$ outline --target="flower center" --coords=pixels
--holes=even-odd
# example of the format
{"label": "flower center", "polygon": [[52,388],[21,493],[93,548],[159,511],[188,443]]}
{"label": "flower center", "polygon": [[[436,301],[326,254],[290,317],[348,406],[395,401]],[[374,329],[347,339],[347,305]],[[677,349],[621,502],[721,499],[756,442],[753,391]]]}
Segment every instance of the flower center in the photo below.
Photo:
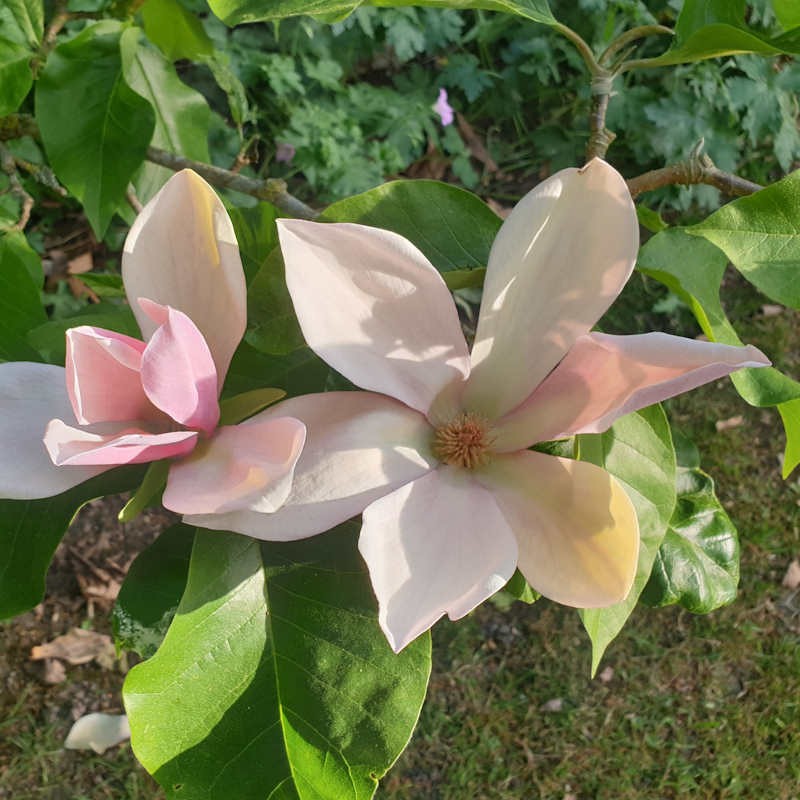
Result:
{"label": "flower center", "polygon": [[435,430],[432,448],[433,452],[438,460],[449,465],[473,469],[488,463],[494,438],[489,433],[490,427],[487,419],[471,412],[464,412]]}

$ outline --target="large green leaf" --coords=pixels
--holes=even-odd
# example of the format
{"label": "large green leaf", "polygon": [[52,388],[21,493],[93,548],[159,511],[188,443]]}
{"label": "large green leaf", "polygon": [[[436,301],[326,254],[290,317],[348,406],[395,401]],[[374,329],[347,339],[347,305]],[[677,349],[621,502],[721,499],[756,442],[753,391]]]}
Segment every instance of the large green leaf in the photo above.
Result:
{"label": "large green leaf", "polygon": [[376,609],[365,568],[357,552],[353,526],[344,526],[328,534],[292,544],[264,543],[233,534],[198,531],[192,556],[186,590],[164,642],[154,657],[132,669],[125,682],[124,695],[136,756],[166,789],[169,798],[259,800],[365,800],[372,797],[378,781],[408,742],[423,701],[430,669],[430,637],[425,634],[398,655],[393,654],[378,627]]}
{"label": "large green leaf", "polygon": [[199,60],[201,56],[211,55],[213,51],[213,44],[205,31],[199,18],[188,11],[176,0],[147,0],[141,10],[144,29],[149,39],[172,61],[182,59]]}
{"label": "large green leaf", "polygon": [[196,529],[179,523],[162,532],[157,540],[140,554],[132,564],[118,595],[112,617],[115,636],[120,646],[136,652],[145,659],[151,657],[160,645],[173,618],[185,589],[188,574],[190,557]]}
{"label": "large green leaf", "polygon": [[127,85],[123,72],[120,43],[123,27],[119,22],[104,21],[87,28],[74,38],[58,46],[49,56],[36,87],[36,117],[50,163],[61,182],[83,203],[85,212],[98,237],[102,237],[116,209],[123,201],[128,184],[143,162],[154,131],[155,115],[150,104]]}
{"label": "large green leaf", "polygon": [[785,480],[800,463],[800,399],[777,405],[784,426],[786,437],[786,442],[782,467],[782,476]]}
{"label": "large green leaf", "polygon": [[[707,613],[735,600],[739,576],[739,545],[738,532],[716,496],[712,478],[700,469],[699,454],[691,441],[685,440],[682,446],[677,446],[678,466],[676,478],[677,502],[669,526],[654,563],[652,573],[641,597],[645,604],[656,607],[679,604],[694,613]],[[682,437],[676,434],[676,446]]]}
{"label": "large green leaf", "polygon": [[676,463],[669,425],[661,406],[652,406],[617,420],[610,430],[602,434],[585,434],[577,437],[580,458],[603,467],[622,483],[635,507],[640,527],[640,549],[636,577],[631,591],[624,601],[606,608],[582,610],[581,618],[592,643],[592,674],[596,671],[605,650],[621,629],[633,610],[648,579],[674,509],[676,497],[675,479]]}
{"label": "large green leaf", "polygon": [[[686,229],[672,228],[654,235],[640,250],[637,268],[668,287],[689,306],[706,336],[713,341],[734,345],[742,345],[741,341],[724,312],[719,295],[722,278],[729,259],[720,249],[701,238],[690,236]],[[771,406],[800,397],[800,384],[773,368],[743,369],[733,375],[732,379],[738,391],[748,403],[758,406]]]}
{"label": "large green leaf", "polygon": [[332,204],[320,216],[321,221],[360,223],[393,231],[404,236],[414,243],[441,272],[486,266],[490,249],[501,223],[499,217],[474,194],[447,184],[426,180],[394,181],[363,193]]}
{"label": "large green leaf", "polygon": [[[214,13],[227,24],[231,26],[242,23],[279,19],[300,15],[322,16],[328,19],[342,19],[362,4],[362,0],[209,0],[209,6]],[[510,13],[538,23],[552,24],[556,22],[546,0],[372,0],[369,4],[382,7],[421,6],[462,9],[480,9]]]}
{"label": "large green leaf", "polygon": [[43,30],[43,15],[42,0],[5,0],[0,6],[0,116],[15,112],[27,95],[33,83],[31,60],[41,41]]}
{"label": "large green leaf", "polygon": [[26,611],[40,602],[44,594],[46,572],[56,548],[77,510],[86,502],[99,496],[127,491],[136,486],[145,470],[138,466],[117,469],[99,476],[55,497],[30,501],[0,500],[0,618],[7,618]]}
{"label": "large green leaf", "polygon": [[[139,28],[129,28],[121,35],[120,46],[125,81],[134,91],[148,102],[155,113],[155,127],[152,138],[152,145],[197,161],[208,163],[210,159],[207,139],[210,122],[210,110],[203,96],[180,80],[173,66],[156,50],[143,41]],[[148,201],[161,187],[172,174],[170,170],[146,161],[139,171],[134,182],[138,197],[143,202]]]}
{"label": "large green leaf", "polygon": [[[40,300],[40,292],[44,277],[39,257],[30,247],[22,232],[0,234],[0,360],[39,360],[39,356],[26,340],[26,335],[29,330],[46,322],[46,316]],[[38,277],[34,279],[31,273],[31,266],[38,270]]]}
{"label": "large green leaf", "polygon": [[290,397],[298,395],[324,391],[331,369],[307,346],[283,355],[271,355],[260,352],[245,341],[239,347],[234,355],[226,378],[223,397],[228,397],[264,387],[277,387],[284,390]]}
{"label": "large green leaf", "polygon": [[277,229],[274,221],[285,214],[268,202],[260,202],[250,207],[228,207],[228,211],[234,227],[248,284],[251,283],[270,254],[278,244]]}
{"label": "large green leaf", "polygon": [[745,22],[746,0],[685,0],[676,24],[675,39],[670,49],[659,57],[647,59],[640,65],[653,67],[670,65],[742,53],[755,53],[765,55],[775,55],[783,53],[795,54],[800,52],[800,32],[792,31],[775,38],[769,38],[748,28]]}
{"label": "large green leaf", "polygon": [[787,31],[800,26],[800,4],[795,0],[772,0],[772,4],[776,15],[782,27]]}
{"label": "large green leaf", "polygon": [[704,237],[722,250],[738,270],[763,293],[780,303],[795,308],[800,308],[800,191],[800,171],[796,171],[782,180],[751,195],[729,203],[698,224],[686,229],[691,234]]}

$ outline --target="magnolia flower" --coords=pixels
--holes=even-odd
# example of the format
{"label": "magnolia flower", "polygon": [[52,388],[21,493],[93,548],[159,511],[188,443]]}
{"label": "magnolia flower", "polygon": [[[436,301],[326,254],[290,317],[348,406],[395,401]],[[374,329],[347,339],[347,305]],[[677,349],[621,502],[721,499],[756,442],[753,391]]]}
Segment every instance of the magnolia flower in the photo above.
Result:
{"label": "magnolia flower", "polygon": [[279,229],[289,288],[307,343],[336,370],[368,392],[334,392],[287,399],[267,413],[296,416],[308,425],[308,437],[287,503],[271,516],[241,510],[219,517],[189,516],[188,521],[208,527],[222,526],[263,539],[296,539],[322,532],[363,511],[359,544],[378,600],[380,624],[396,652],[446,614],[459,619],[506,583],[517,566],[536,591],[560,603],[583,608],[607,606],[627,597],[636,571],[640,535],[634,508],[619,482],[598,466],[527,449],[537,442],[606,429],[620,416],[744,367],[765,365],[769,361],[754,347],[733,347],[661,334],[613,336],[589,332],[628,280],[638,250],[638,226],[632,201],[623,178],[602,160],[594,160],[584,168],[562,170],[526,194],[505,221],[491,249],[474,346],[469,353],[451,295],[439,273],[413,244],[394,233],[359,225],[280,220]]}
{"label": "magnolia flower", "polygon": [[445,88],[440,88],[437,100],[433,107],[434,111],[440,116],[442,126],[446,127],[453,123],[454,117],[454,111],[448,101],[448,94]]}
{"label": "magnolia flower", "polygon": [[187,170],[173,176],[138,216],[125,242],[122,269],[127,296],[146,341],[88,325],[67,330],[66,367],[24,362],[0,364],[0,497],[27,500],[55,495],[117,465],[172,459],[164,495],[164,506],[179,513],[215,513],[239,508],[271,512],[288,496],[293,470],[305,439],[305,425],[290,417],[258,414],[238,425],[221,425],[218,398],[231,358],[244,333],[246,321],[246,285],[232,224],[220,200],[199,176]]}

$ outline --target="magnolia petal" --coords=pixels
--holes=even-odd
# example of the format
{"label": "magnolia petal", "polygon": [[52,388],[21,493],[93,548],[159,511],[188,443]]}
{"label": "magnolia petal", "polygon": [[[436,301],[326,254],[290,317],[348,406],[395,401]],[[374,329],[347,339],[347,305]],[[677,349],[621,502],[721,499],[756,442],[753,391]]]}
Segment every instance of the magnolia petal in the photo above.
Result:
{"label": "magnolia petal", "polygon": [[139,304],[147,314],[160,322],[143,352],[141,364],[141,380],[144,391],[152,403],[180,424],[212,434],[219,420],[218,381],[214,360],[205,339],[189,317],[174,308],[162,306],[142,297]]}
{"label": "magnolia petal", "polygon": [[286,280],[303,333],[310,347],[324,360],[358,386],[394,397],[425,414],[440,391],[452,383],[460,383],[469,374],[468,353],[452,297],[439,273],[413,244],[393,232],[350,223],[316,223],[299,220],[278,220],[278,227],[286,268]]}
{"label": "magnolia petal", "polygon": [[77,421],[85,425],[101,422],[114,422],[136,420],[163,420],[164,416],[148,399],[142,387],[140,372],[145,343],[119,333],[89,326],[80,326],[66,331],[66,385]]}
{"label": "magnolia petal", "polygon": [[222,203],[211,188],[199,175],[188,169],[175,174],[143,209],[132,226],[125,243],[122,261],[122,273],[128,299],[145,339],[149,339],[157,326],[139,305],[138,299],[144,297],[179,310],[191,318],[204,337],[212,353],[221,386],[233,354],[244,333],[246,322],[246,284],[233,226]]}
{"label": "magnolia petal", "polygon": [[374,500],[429,471],[436,463],[428,450],[433,431],[423,415],[390,398],[369,392],[331,392],[292,398],[263,411],[257,418],[293,417],[302,421],[307,429],[305,446],[296,465],[291,492],[285,504],[274,513],[266,514],[243,510],[213,515],[189,515],[184,518],[187,524],[210,528],[231,530],[265,540],[287,541],[301,539],[323,532],[360,513]]}
{"label": "magnolia petal", "polygon": [[364,510],[359,549],[367,564],[379,607],[379,622],[393,650],[397,653],[446,613],[452,620],[462,617],[502,587],[514,573],[517,561],[517,545],[513,534],[489,491],[478,485],[466,471],[443,466],[372,503]]}
{"label": "magnolia petal", "polygon": [[496,424],[495,450],[519,450],[536,442],[581,433],[597,433],[607,430],[619,417],[719,378],[741,368],[767,366],[770,362],[756,347],[740,347],[695,340],[660,333],[626,336],[616,336],[594,333],[579,339],[564,359],[535,391],[525,403]]}
{"label": "magnolia petal", "polygon": [[163,499],[163,506],[179,514],[215,514],[238,510],[247,510],[264,513],[273,512],[285,502],[290,492],[294,469],[305,440],[305,426],[298,420],[287,417],[268,418],[258,415],[238,425],[220,427],[211,440],[201,443],[188,458],[176,462],[171,466]]}
{"label": "magnolia petal", "polygon": [[621,601],[630,591],[636,572],[639,543],[638,521],[632,504],[620,483],[604,470],[592,464],[555,457],[532,451],[520,452],[498,456],[480,475],[481,482],[488,488],[516,537],[519,549],[519,569],[534,589],[558,603],[581,608],[602,607]]}
{"label": "magnolia petal", "polygon": [[595,159],[583,168],[562,170],[534,188],[516,206],[502,226],[491,250],[472,357],[472,374],[466,390],[465,406],[494,420],[522,403],[560,360],[580,335],[587,333],[619,293],[633,270],[638,248],[638,225],[634,205],[623,177],[602,160]]}
{"label": "magnolia petal", "polygon": [[131,738],[127,715],[116,715],[101,713],[92,713],[79,718],[70,729],[63,746],[68,749],[91,749],[101,755],[105,750]]}
{"label": "magnolia petal", "polygon": [[58,467],[53,464],[43,443],[43,439],[48,423],[55,417],[71,417],[72,409],[66,386],[64,368],[52,365],[24,362],[0,363],[0,484],[0,498],[26,500],[55,496],[104,471],[103,467]]}
{"label": "magnolia petal", "polygon": [[47,426],[44,443],[53,463],[60,467],[68,465],[82,466],[89,465],[99,465],[110,466],[126,464],[143,463],[188,454],[196,446],[198,433],[194,431],[179,431],[154,434],[127,426],[120,426],[112,433],[99,434],[69,426],[59,419],[53,419]]}

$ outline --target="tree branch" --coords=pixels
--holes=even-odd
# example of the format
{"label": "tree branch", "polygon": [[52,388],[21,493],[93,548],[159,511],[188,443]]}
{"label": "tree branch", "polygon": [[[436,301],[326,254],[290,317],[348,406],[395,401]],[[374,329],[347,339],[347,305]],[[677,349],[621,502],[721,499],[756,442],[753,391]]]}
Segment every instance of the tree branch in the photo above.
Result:
{"label": "tree branch", "polygon": [[727,173],[717,168],[709,156],[701,152],[704,141],[700,140],[687,160],[659,169],[648,172],[627,181],[630,192],[634,198],[643,193],[671,185],[692,185],[703,184],[710,185],[731,196],[745,196],[761,190],[762,186],[733,174]]}
{"label": "tree branch", "polygon": [[10,186],[8,191],[19,199],[21,205],[20,216],[16,224],[7,226],[6,230],[23,231],[29,221],[34,201],[32,196],[26,191],[20,180],[14,155],[5,145],[0,144],[0,168],[8,177]]}
{"label": "tree branch", "polygon": [[146,156],[147,160],[172,170],[176,171],[186,168],[192,169],[217,188],[226,188],[246,194],[271,203],[280,209],[296,217],[307,219],[316,219],[318,213],[288,192],[286,184],[282,179],[270,178],[259,180],[239,175],[231,171],[182,157],[154,147],[149,147]]}

